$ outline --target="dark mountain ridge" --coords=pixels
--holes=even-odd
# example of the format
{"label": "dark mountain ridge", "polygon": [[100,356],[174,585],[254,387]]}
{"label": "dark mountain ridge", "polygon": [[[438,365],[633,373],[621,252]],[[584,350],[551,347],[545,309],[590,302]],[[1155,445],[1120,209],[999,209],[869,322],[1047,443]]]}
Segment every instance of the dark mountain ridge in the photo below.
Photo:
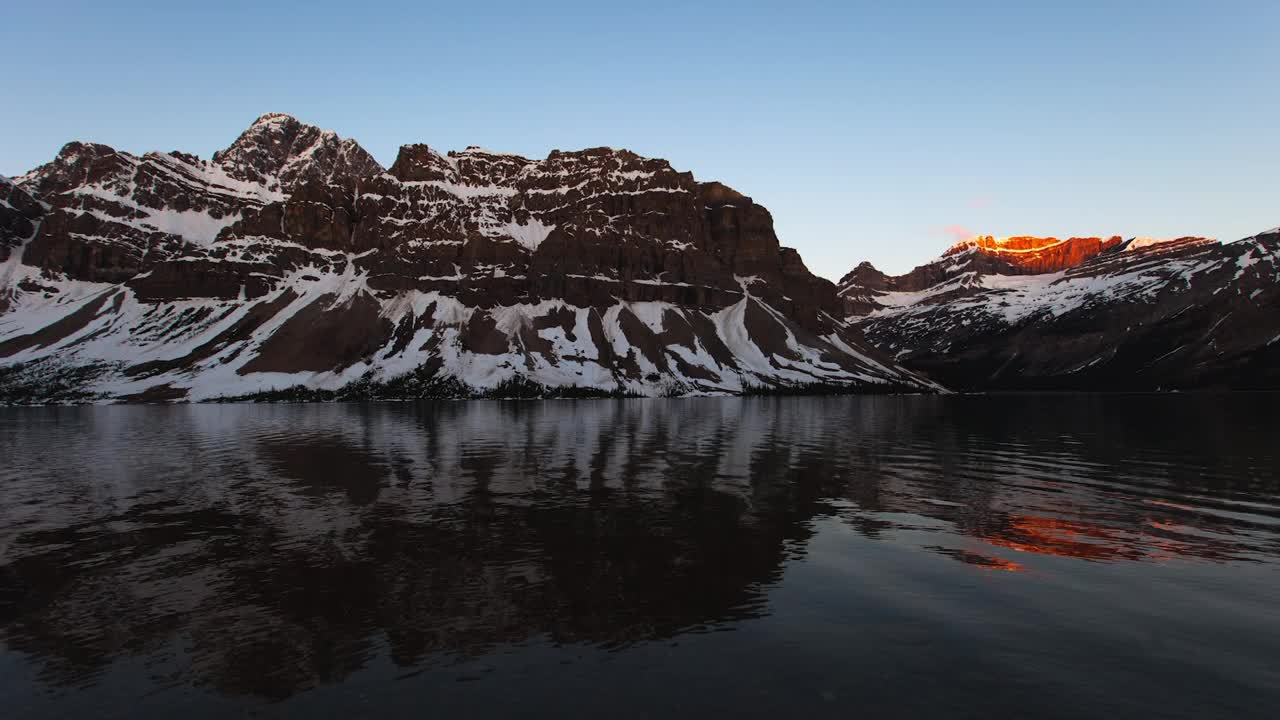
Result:
{"label": "dark mountain ridge", "polygon": [[721,183],[698,181],[666,162],[608,148],[552,153],[540,161],[476,148],[442,154],[423,144],[405,145],[387,171],[355,142],[275,112],[263,116],[210,161],[180,152],[135,155],[98,144],[69,142],[53,161],[7,183],[0,279],[0,379],[12,401],[63,401],[93,399],[197,400],[289,390],[299,397],[319,394],[494,394],[516,386],[536,392],[688,394],[824,388],[868,392],[936,389],[868,347],[843,318],[843,304],[835,285],[810,273],[796,252],[779,244],[769,211]]}
{"label": "dark mountain ridge", "polygon": [[[903,364],[957,390],[1061,390],[1280,389],[1280,227],[1227,245],[1196,236],[1157,241],[1146,238],[1026,243],[1016,249],[984,239],[955,246],[939,259],[898,277],[889,277],[864,262],[839,283],[849,321],[864,331],[868,340]],[[1018,262],[1029,248],[1036,256],[1032,262]],[[1051,257],[1043,248],[1064,248]]]}

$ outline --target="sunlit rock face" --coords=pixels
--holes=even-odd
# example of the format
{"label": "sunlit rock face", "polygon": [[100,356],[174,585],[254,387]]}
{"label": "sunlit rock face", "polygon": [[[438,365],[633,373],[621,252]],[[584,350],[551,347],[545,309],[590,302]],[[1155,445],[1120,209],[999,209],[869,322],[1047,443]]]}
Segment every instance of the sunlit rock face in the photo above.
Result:
{"label": "sunlit rock face", "polygon": [[938,259],[901,276],[888,276],[863,262],[838,284],[848,320],[864,332],[868,340],[903,364],[957,390],[1130,390],[1280,387],[1280,268],[1277,264],[1280,235],[1278,228],[1227,245],[1198,236],[1163,240],[1148,238],[976,238],[952,247]]}
{"label": "sunlit rock face", "polygon": [[[991,269],[1007,269],[1009,274],[1055,272],[1076,266],[1089,259],[1121,245],[1124,241],[1120,236],[1102,237],[1074,237],[1063,240],[1053,237],[1017,236],[997,239],[990,236],[983,236],[955,245],[945,253],[944,257],[961,256],[976,250],[979,258],[984,258]],[[1001,262],[1008,267],[1001,268]]]}
{"label": "sunlit rock face", "polygon": [[835,285],[810,273],[796,251],[780,246],[769,211],[722,183],[700,181],[663,161],[609,148],[551,152],[543,160],[473,148],[444,154],[422,144],[405,145],[388,171],[353,141],[279,113],[266,114],[210,161],[179,152],[135,155],[98,144],[69,142],[55,159],[8,184],[35,208],[6,232],[0,331],[0,395],[11,400],[192,400],[282,392],[291,397],[552,394],[688,394],[807,388],[876,392],[937,389],[867,346],[846,320]]}

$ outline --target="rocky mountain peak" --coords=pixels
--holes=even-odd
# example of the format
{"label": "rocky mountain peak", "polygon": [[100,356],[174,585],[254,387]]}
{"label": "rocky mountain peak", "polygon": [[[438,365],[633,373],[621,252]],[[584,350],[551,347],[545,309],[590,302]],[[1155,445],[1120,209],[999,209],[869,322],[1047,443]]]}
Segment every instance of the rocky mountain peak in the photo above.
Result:
{"label": "rocky mountain peak", "polygon": [[286,187],[305,179],[329,180],[342,177],[365,177],[383,172],[383,168],[354,140],[340,138],[335,132],[304,123],[286,113],[268,113],[261,116],[226,149],[214,154],[213,162],[223,168],[228,175],[239,180],[258,183],[273,189]]}
{"label": "rocky mountain peak", "polygon": [[54,160],[33,170],[18,178],[17,182],[32,194],[42,197],[65,192],[87,185],[102,184],[127,173],[131,165],[129,157],[104,144],[72,140],[63,146]]}
{"label": "rocky mountain peak", "polygon": [[447,156],[450,163],[456,170],[462,182],[469,185],[482,186],[486,185],[507,186],[516,180],[523,172],[537,164],[535,161],[516,154],[496,152],[476,146],[471,146],[462,151],[450,151]]}
{"label": "rocky mountain peak", "polygon": [[836,285],[840,288],[855,286],[878,290],[884,289],[888,276],[877,268],[869,261],[862,261],[853,270],[843,276]]}
{"label": "rocky mountain peak", "polygon": [[416,143],[401,146],[396,159],[388,171],[393,176],[403,182],[455,182],[457,178],[457,170],[450,158],[443,155],[426,144]]}
{"label": "rocky mountain peak", "polygon": [[278,124],[279,125],[293,125],[295,126],[303,124],[296,118],[288,113],[278,112],[267,112],[260,116],[253,124],[253,126]]}
{"label": "rocky mountain peak", "polygon": [[841,278],[837,284],[837,290],[844,304],[845,314],[852,316],[861,316],[873,311],[879,307],[876,296],[894,284],[895,280],[878,269],[868,261],[863,261],[852,270]]}

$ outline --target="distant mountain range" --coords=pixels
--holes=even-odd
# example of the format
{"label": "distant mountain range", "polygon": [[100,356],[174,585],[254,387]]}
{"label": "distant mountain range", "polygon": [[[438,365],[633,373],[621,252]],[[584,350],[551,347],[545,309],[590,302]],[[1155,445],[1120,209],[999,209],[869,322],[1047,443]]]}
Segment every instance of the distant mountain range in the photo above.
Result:
{"label": "distant mountain range", "polygon": [[1195,236],[1168,240],[1107,238],[980,238],[953,246],[936,260],[899,277],[887,276],[864,262],[839,282],[847,321],[862,330],[870,342],[902,364],[958,391],[1081,390],[1136,391],[1187,389],[1280,389],[1280,231],[1279,227],[1227,245]]}
{"label": "distant mountain range", "polygon": [[298,399],[503,396],[664,395],[787,391],[930,392],[939,387],[871,348],[844,318],[844,304],[834,284],[811,274],[794,250],[780,246],[768,211],[721,183],[701,182],[661,161],[607,148],[551,153],[542,161],[475,148],[442,154],[424,145],[406,145],[387,171],[355,142],[281,114],[267,114],[209,160],[178,152],[134,155],[99,144],[69,142],[54,160],[0,186],[0,402],[193,401],[226,398]]}

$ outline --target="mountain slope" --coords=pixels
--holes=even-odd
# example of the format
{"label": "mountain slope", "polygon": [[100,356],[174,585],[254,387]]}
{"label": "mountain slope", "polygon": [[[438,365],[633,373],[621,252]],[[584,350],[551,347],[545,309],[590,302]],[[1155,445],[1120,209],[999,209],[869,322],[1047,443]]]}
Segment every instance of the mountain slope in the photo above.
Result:
{"label": "mountain slope", "polygon": [[[945,257],[901,278],[888,278],[865,263],[844,278],[840,285],[850,321],[864,331],[869,341],[907,365],[956,390],[1130,390],[1280,387],[1280,232],[1279,228],[1228,245],[1196,237],[1159,242],[1143,238],[1121,242],[1051,272],[992,269],[986,258],[957,263]],[[977,245],[968,254],[977,256],[985,250]]]}
{"label": "mountain slope", "polygon": [[0,395],[14,401],[106,399],[197,400],[287,390],[291,397],[581,393],[676,394],[828,386],[859,391],[936,389],[864,345],[859,333],[845,324],[835,285],[811,275],[793,249],[780,247],[768,212],[740,193],[623,150],[554,151],[541,161],[474,148],[443,155],[424,145],[406,145],[386,172],[355,143],[283,115],[269,113],[210,161],[179,153],[132,155],[99,145],[71,142],[54,161],[17,179],[17,189],[47,207],[29,239],[19,239],[0,269],[8,309],[0,317]]}
{"label": "mountain slope", "polygon": [[45,213],[46,207],[8,178],[0,175],[0,262],[6,260],[14,248],[22,246],[34,236],[39,220]]}

